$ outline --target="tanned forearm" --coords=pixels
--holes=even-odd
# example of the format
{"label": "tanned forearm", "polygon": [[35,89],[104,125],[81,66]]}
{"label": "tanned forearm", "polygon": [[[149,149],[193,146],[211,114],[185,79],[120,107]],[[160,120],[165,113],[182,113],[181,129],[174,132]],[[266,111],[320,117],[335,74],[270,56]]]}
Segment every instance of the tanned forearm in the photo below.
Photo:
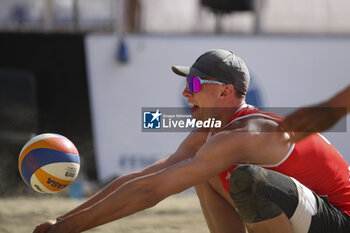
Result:
{"label": "tanned forearm", "polygon": [[127,216],[139,211],[153,206],[162,199],[153,193],[154,187],[149,183],[144,182],[145,178],[143,177],[126,183],[106,197],[103,200],[96,203],[89,207],[68,216],[67,216],[56,224],[52,230],[52,232],[61,232],[70,233],[81,232],[123,217]]}
{"label": "tanned forearm", "polygon": [[94,195],[88,200],[79,206],[65,214],[57,218],[57,220],[61,220],[68,216],[78,212],[91,206],[103,199],[114,191],[122,185],[131,180],[135,179],[143,174],[139,173],[132,173],[127,175],[120,177],[116,179],[111,182],[100,191]]}
{"label": "tanned forearm", "polygon": [[86,226],[83,230],[89,229],[102,224],[128,216],[139,211],[149,208],[157,204],[160,200],[155,193],[151,193],[155,190],[151,187],[147,187],[141,180],[135,180],[126,184],[116,191],[114,195],[113,194],[106,198],[106,200],[97,204],[92,210],[92,208],[86,211],[86,216],[91,220]]}
{"label": "tanned forearm", "polygon": [[58,221],[63,219],[66,217],[85,209],[88,208],[98,202],[102,200],[113,192],[121,186],[128,182],[143,176],[156,172],[180,161],[183,159],[181,156],[179,156],[175,158],[170,156],[171,157],[165,158],[146,168],[140,171],[129,174],[116,179],[110,183],[100,191],[97,193],[87,201],[82,204],[76,208],[65,214],[55,219],[59,220]]}
{"label": "tanned forearm", "polygon": [[101,200],[102,200],[124,184],[132,180],[142,176],[156,172],[162,169],[167,166],[169,162],[169,158],[165,158],[150,166],[140,171],[132,173],[129,174],[118,178],[114,180],[88,200],[76,208],[65,214],[57,218],[57,220],[61,220],[68,216],[78,212],[93,205]]}

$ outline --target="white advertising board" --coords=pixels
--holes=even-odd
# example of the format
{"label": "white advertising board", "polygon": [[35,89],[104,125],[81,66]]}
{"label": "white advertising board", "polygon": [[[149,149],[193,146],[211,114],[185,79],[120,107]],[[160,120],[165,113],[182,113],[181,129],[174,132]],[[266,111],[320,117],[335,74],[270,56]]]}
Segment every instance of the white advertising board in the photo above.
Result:
{"label": "white advertising board", "polygon": [[[251,89],[258,92],[259,105],[266,107],[298,107],[319,102],[328,98],[350,83],[348,69],[350,58],[350,38],[286,37],[223,36],[130,36],[126,38],[126,45],[129,57],[128,63],[122,64],[117,61],[118,38],[114,35],[88,35],[86,39],[86,48],[93,126],[98,174],[99,180],[104,180],[143,168],[153,162],[174,152],[181,141],[188,133],[150,133],[142,132],[141,117],[141,107],[185,107],[185,100],[182,96],[182,92],[185,85],[184,79],[172,73],[170,66],[175,65],[191,65],[200,54],[212,48],[221,48],[233,51],[244,60],[250,69],[253,81]],[[339,149],[346,159],[350,163],[349,124],[346,132],[327,133],[323,134]]]}

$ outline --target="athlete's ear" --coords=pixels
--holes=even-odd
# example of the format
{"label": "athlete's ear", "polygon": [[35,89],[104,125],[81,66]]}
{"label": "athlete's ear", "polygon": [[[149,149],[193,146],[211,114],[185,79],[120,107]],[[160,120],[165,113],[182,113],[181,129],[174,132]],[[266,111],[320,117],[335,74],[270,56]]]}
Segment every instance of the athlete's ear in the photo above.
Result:
{"label": "athlete's ear", "polygon": [[222,97],[226,97],[232,95],[234,95],[235,90],[233,85],[231,84],[226,84],[225,86],[224,84],[221,94]]}

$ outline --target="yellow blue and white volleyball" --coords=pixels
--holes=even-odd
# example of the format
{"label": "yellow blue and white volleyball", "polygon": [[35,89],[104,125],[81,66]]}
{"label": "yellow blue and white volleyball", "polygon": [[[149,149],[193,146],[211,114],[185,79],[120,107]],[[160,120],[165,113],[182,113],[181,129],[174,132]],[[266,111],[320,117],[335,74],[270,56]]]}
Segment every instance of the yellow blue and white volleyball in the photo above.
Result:
{"label": "yellow blue and white volleyball", "polygon": [[36,191],[42,193],[54,193],[62,190],[71,184],[76,178],[79,172],[80,166],[80,160],[78,151],[74,144],[68,139],[62,135],[50,133],[38,135],[32,138],[25,144],[20,153],[18,161],[20,175],[25,182]]}

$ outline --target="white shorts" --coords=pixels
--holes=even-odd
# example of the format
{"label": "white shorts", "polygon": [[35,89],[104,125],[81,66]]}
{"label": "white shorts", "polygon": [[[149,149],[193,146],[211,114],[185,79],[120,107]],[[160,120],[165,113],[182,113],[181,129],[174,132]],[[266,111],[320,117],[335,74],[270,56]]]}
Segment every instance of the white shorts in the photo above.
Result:
{"label": "white shorts", "polygon": [[298,196],[299,201],[298,205],[294,213],[290,219],[294,232],[295,233],[308,233],[309,228],[310,228],[312,216],[316,215],[317,213],[317,203],[316,198],[312,191],[298,181],[293,178],[291,178],[295,183],[298,190],[298,192],[299,198]]}

